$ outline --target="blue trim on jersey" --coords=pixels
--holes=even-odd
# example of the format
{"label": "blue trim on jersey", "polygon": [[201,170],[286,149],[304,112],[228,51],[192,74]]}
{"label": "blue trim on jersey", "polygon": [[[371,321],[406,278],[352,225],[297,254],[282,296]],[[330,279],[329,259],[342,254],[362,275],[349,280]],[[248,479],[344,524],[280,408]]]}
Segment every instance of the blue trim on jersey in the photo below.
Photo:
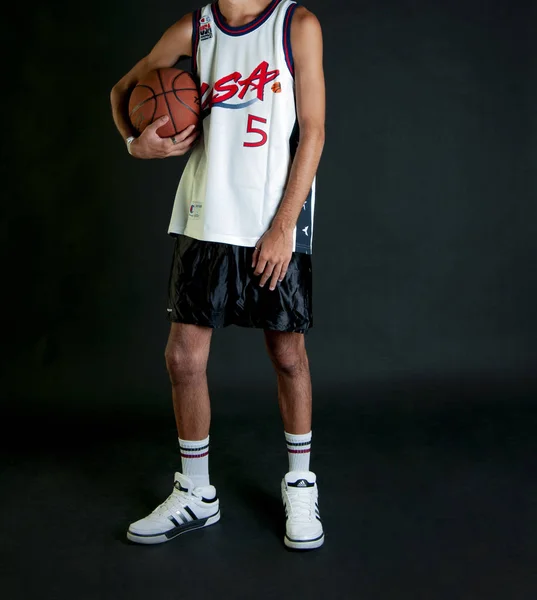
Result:
{"label": "blue trim on jersey", "polygon": [[287,66],[292,76],[294,77],[294,62],[292,53],[291,40],[291,23],[294,12],[299,4],[295,3],[290,5],[287,9],[284,21],[282,41],[284,54]]}
{"label": "blue trim on jersey", "polygon": [[199,22],[201,18],[201,9],[196,9],[192,14],[193,21],[192,42],[192,46],[191,69],[193,74],[197,74],[197,52],[199,41]]}
{"label": "blue trim on jersey", "polygon": [[252,104],[259,101],[258,97],[250,100],[243,103],[237,104],[231,104],[223,102],[218,102],[213,104],[212,106],[214,107],[218,107],[234,109],[239,109],[244,108],[251,105]]}
{"label": "blue trim on jersey", "polygon": [[276,7],[282,0],[273,0],[258,17],[249,23],[241,26],[236,26],[234,27],[227,25],[219,7],[218,1],[211,4],[211,10],[213,14],[214,20],[218,28],[225,33],[232,36],[237,36],[244,35],[253,31],[263,24],[271,15],[274,11]]}

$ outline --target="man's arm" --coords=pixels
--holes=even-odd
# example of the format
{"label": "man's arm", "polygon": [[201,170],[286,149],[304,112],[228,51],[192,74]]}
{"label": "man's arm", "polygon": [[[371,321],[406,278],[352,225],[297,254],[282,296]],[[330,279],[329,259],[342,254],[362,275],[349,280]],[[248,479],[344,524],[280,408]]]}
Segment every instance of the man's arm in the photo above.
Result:
{"label": "man's arm", "polygon": [[[133,129],[128,116],[128,101],[131,91],[147,72],[154,69],[173,66],[181,56],[190,56],[192,49],[192,14],[188,13],[167,29],[148,55],[139,60],[113,87],[110,96],[113,120],[119,132],[125,140],[128,136],[136,136],[137,132]],[[132,154],[141,158],[163,158],[167,156],[184,154],[195,139],[197,132],[192,133],[192,127],[184,130],[185,134],[175,137],[180,143],[175,145],[168,139],[161,138],[155,132],[165,121],[158,120],[146,128],[141,136],[130,145]]]}
{"label": "man's arm", "polygon": [[322,60],[323,50],[321,27],[317,17],[303,6],[298,6],[291,22],[291,45],[294,63],[297,110],[299,129],[299,142],[291,168],[286,190],[280,206],[271,226],[293,231],[301,210],[310,190],[320,159],[324,144],[325,128],[325,86]]}
{"label": "man's arm", "polygon": [[277,212],[268,231],[258,241],[252,257],[252,264],[255,275],[262,275],[259,284],[261,288],[270,278],[270,289],[274,290],[277,282],[283,280],[292,256],[293,234],[300,212],[311,188],[320,159],[324,143],[325,109],[325,87],[322,60],[323,49],[321,28],[317,17],[303,6],[296,7],[291,24],[291,46],[293,55],[297,112],[299,128],[299,142],[291,167],[285,192]]}

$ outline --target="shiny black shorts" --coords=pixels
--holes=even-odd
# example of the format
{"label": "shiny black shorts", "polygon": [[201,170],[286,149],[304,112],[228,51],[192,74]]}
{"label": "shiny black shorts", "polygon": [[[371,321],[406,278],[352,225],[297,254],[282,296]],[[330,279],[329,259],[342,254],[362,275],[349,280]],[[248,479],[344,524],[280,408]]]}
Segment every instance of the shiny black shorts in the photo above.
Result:
{"label": "shiny black shorts", "polygon": [[254,248],[216,242],[199,240],[183,235],[176,235],[172,263],[169,276],[167,313],[169,321],[195,324],[216,328],[225,327],[232,324],[245,327],[304,333],[313,326],[312,309],[312,268],[311,255],[294,251],[285,278],[271,292],[268,280],[263,287],[258,286],[261,276],[253,275],[252,258]]}

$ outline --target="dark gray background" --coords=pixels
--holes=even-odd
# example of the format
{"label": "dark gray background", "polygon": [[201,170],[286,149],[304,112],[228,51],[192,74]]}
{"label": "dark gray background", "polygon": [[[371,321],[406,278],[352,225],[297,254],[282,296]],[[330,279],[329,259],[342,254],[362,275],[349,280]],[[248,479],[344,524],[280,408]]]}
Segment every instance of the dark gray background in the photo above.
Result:
{"label": "dark gray background", "polygon": [[[326,146],[319,169],[314,238],[314,326],[307,339],[314,388],[320,405],[350,393],[356,402],[368,401],[368,391],[378,386],[399,389],[445,382],[506,382],[532,389],[537,353],[536,217],[535,46],[531,25],[536,3],[457,1],[312,2],[305,4],[318,15],[324,31],[327,96]],[[197,4],[189,2],[137,3],[97,1],[86,6],[41,3],[26,7],[7,34],[16,43],[16,62],[6,67],[16,83],[4,92],[10,109],[6,125],[10,137],[3,207],[3,238],[6,244],[5,283],[5,348],[6,398],[11,407],[33,404],[46,410],[138,405],[171,408],[163,354],[167,336],[166,291],[173,241],[166,233],[174,196],[186,157],[141,162],[129,156],[110,116],[109,93],[114,83],[153,46],[165,29]],[[275,379],[262,342],[262,331],[231,327],[214,333],[209,368],[210,385],[216,402],[220,391],[226,391],[225,409],[232,410],[236,393],[257,394],[268,387],[275,392]]]}
{"label": "dark gray background", "polygon": [[16,4],[4,24],[3,103],[1,238],[3,245],[2,405],[0,524],[0,590],[8,600],[39,598],[88,600],[214,598],[381,600],[534,600],[537,596],[536,361],[537,357],[536,208],[537,3],[421,0],[307,2],[324,26],[328,137],[319,170],[313,260],[315,325],[306,338],[315,393],[311,467],[317,474],[326,544],[315,553],[291,554],[283,546],[284,517],[278,488],[288,460],[276,400],[276,382],[259,331],[231,327],[214,333],[209,366],[209,381],[214,413],[211,435],[210,474],[222,501],[221,523],[152,549],[126,543],[125,529],[167,497],[180,460],[163,352],[167,336],[166,291],[173,242],[166,233],[175,191],[186,158],[140,162],[129,156],[112,120],[108,94],[116,81],[151,48],[166,28],[197,4],[97,1],[89,4],[53,3]]}

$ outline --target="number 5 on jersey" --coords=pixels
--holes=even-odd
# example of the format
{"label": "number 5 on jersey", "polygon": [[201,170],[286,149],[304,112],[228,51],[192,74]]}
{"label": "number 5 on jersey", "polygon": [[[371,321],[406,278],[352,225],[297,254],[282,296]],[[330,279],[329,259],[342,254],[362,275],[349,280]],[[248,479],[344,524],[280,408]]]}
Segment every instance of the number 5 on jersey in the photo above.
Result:
{"label": "number 5 on jersey", "polygon": [[267,134],[264,130],[254,126],[254,121],[257,121],[261,123],[266,123],[267,119],[249,114],[248,113],[247,132],[248,133],[256,134],[262,137],[258,141],[250,142],[243,142],[243,146],[248,147],[258,147],[264,145],[267,141]]}

